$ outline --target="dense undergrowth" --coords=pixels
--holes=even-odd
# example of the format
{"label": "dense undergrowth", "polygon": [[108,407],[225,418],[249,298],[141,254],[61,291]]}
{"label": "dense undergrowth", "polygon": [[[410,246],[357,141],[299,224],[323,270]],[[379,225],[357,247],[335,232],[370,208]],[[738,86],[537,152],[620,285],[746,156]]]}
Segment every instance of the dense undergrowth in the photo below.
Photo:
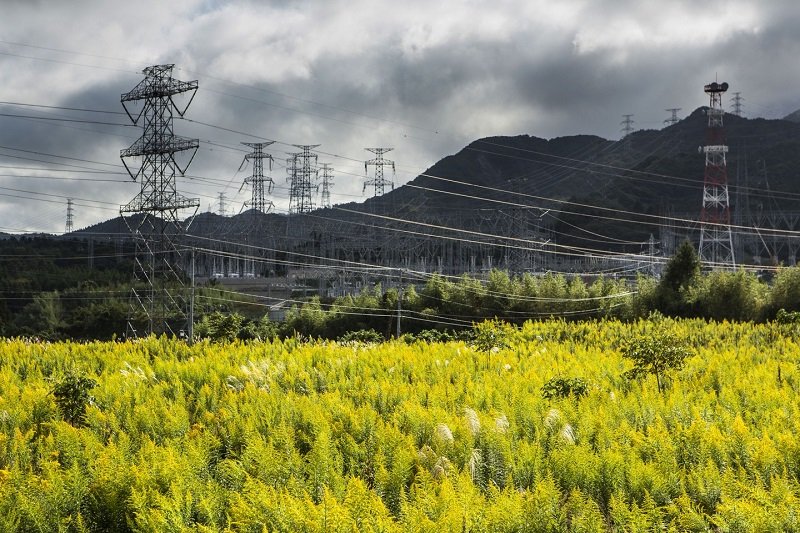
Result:
{"label": "dense undergrowth", "polygon": [[[162,338],[125,343],[37,343],[9,339],[0,343],[0,531],[649,531],[670,528],[680,531],[800,531],[800,406],[797,332],[792,324],[713,323],[658,318],[650,321],[529,322],[517,329],[497,324],[482,325],[484,344],[446,343],[287,341],[188,345]],[[660,376],[661,392],[654,376],[631,378],[632,361],[622,355],[632,340],[656,336],[685,339],[688,355],[682,365]]]}

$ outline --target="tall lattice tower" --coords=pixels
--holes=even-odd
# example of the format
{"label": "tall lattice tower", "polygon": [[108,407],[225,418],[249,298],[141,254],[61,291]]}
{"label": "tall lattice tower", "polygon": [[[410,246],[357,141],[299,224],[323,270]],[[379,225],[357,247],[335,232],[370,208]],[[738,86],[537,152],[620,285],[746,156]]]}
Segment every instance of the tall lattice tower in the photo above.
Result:
{"label": "tall lattice tower", "polygon": [[302,214],[310,212],[314,209],[312,194],[317,189],[316,182],[318,174],[317,163],[317,155],[310,150],[321,145],[293,145],[301,149],[301,152],[291,154],[287,161],[288,180],[290,185],[289,198],[289,214]]}
{"label": "tall lattice tower", "polygon": [[[143,135],[129,147],[120,152],[121,159],[132,178],[140,182],[140,192],[127,204],[120,207],[120,212],[132,232],[136,245],[136,259],[127,334],[136,338],[140,333],[171,334],[186,326],[186,309],[183,286],[184,276],[180,266],[182,255],[176,244],[186,229],[178,215],[181,210],[194,209],[195,215],[200,205],[199,199],[185,197],[177,191],[175,177],[184,173],[199,147],[199,141],[175,135],[173,127],[174,115],[183,116],[194,98],[198,85],[197,81],[183,82],[172,77],[173,64],[147,67],[143,71],[145,78],[130,91],[121,95],[121,104],[134,124],[142,123]],[[140,161],[141,165],[137,168],[128,164],[129,160]],[[180,164],[178,156],[185,152],[184,164]],[[144,332],[136,326],[144,322]]]}
{"label": "tall lattice tower", "polygon": [[218,192],[218,214],[221,216],[227,216],[227,211],[226,196],[225,192]]}
{"label": "tall lattice tower", "polygon": [[[384,159],[384,154],[394,149],[392,148],[365,148],[366,150],[375,154],[375,158],[365,161],[365,173],[367,173],[369,166],[375,166],[375,172],[374,177],[365,181],[362,192],[366,191],[367,187],[374,186],[374,197],[378,197],[384,195],[387,183],[393,190],[394,180],[395,165],[394,161]],[[391,167],[393,175],[391,180],[384,175],[384,167]]]}
{"label": "tall lattice tower", "polygon": [[245,206],[251,209],[266,213],[273,203],[266,200],[265,193],[271,194],[274,186],[274,182],[272,178],[268,176],[264,176],[264,159],[268,160],[268,166],[270,171],[272,170],[273,156],[263,152],[264,148],[274,143],[274,141],[269,142],[253,143],[241,143],[246,146],[251,147],[253,151],[245,155],[240,170],[249,162],[252,162],[253,167],[253,171],[252,175],[244,180],[244,185],[250,185],[252,194],[250,202],[245,202]]}
{"label": "tall lattice tower", "polygon": [[332,173],[334,169],[327,163],[322,163],[322,184],[320,206],[323,208],[331,208],[330,193],[330,189],[333,184],[333,175]]}
{"label": "tall lattice tower", "polygon": [[634,114],[623,114],[623,119],[620,123],[622,136],[624,138],[631,134],[634,130],[633,125],[635,122],[633,119]]}
{"label": "tall lattice tower", "polygon": [[667,119],[664,120],[664,124],[669,125],[673,125],[679,122],[679,120],[677,114],[681,109],[682,108],[669,108],[665,110],[669,112],[670,112],[671,116]]}
{"label": "tall lattice tower", "polygon": [[734,92],[732,99],[731,97],[732,113],[741,117],[742,115],[744,105],[743,103],[744,99],[741,95],[741,92]]}
{"label": "tall lattice tower", "polygon": [[701,260],[707,263],[713,269],[735,268],[734,250],[730,225],[730,213],[726,156],[729,147],[725,145],[723,122],[724,111],[722,105],[722,95],[728,90],[728,84],[714,82],[704,86],[704,91],[710,96],[710,104],[707,113],[708,118],[707,143],[702,149],[705,154],[705,166],[702,208],[700,218],[700,234],[699,253]]}
{"label": "tall lattice tower", "polygon": [[73,198],[67,198],[67,206],[66,217],[65,230],[65,234],[72,232],[74,229],[74,225],[73,216],[74,212],[73,203]]}

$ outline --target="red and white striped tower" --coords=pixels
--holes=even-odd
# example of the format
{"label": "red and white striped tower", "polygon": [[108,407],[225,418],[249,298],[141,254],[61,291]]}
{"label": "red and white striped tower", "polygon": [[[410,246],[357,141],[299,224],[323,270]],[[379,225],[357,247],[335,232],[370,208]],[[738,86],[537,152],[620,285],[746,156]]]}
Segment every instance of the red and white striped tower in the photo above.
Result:
{"label": "red and white striped tower", "polygon": [[730,210],[728,186],[726,156],[728,149],[724,139],[722,96],[728,89],[728,84],[714,82],[704,86],[704,91],[710,96],[710,104],[707,113],[708,118],[707,143],[702,149],[705,154],[705,167],[702,209],[700,219],[700,232],[699,255],[701,260],[713,269],[735,269],[734,251],[730,223]]}

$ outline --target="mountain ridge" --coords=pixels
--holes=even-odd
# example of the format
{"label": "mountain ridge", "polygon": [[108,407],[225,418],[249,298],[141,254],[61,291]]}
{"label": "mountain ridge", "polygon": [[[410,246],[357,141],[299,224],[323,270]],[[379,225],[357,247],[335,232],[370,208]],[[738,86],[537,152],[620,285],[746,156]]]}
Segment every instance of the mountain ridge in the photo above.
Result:
{"label": "mountain ridge", "polygon": [[[430,223],[469,230],[477,229],[476,214],[510,212],[521,209],[544,214],[540,216],[561,244],[584,247],[590,242],[597,248],[612,251],[638,251],[649,235],[663,232],[663,226],[652,217],[670,213],[696,219],[701,210],[705,160],[699,148],[707,143],[706,107],[700,107],[678,122],[660,129],[637,130],[621,140],[609,140],[595,135],[581,134],[545,139],[529,135],[493,136],[475,140],[455,153],[444,157],[411,181],[379,197],[318,210],[299,217],[293,231],[308,231],[297,238],[318,240],[328,224],[369,227],[388,223],[384,217]],[[800,183],[794,178],[800,165],[800,122],[778,119],[747,118],[725,114],[730,205],[734,214],[793,211],[800,195]],[[248,213],[230,217],[200,213],[192,225],[190,233],[207,237],[245,231],[254,224],[272,235],[287,235],[286,215]],[[118,233],[121,225],[113,219],[90,228],[96,233]],[[628,213],[642,213],[638,218]]]}

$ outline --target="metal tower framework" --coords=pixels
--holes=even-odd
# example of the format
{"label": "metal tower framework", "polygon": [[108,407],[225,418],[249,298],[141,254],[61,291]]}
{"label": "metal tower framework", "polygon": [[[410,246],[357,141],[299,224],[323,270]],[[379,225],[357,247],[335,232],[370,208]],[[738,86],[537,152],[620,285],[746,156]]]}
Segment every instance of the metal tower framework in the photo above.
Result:
{"label": "metal tower framework", "polygon": [[249,162],[252,162],[253,168],[253,174],[249,177],[245,178],[243,185],[250,185],[252,193],[250,202],[245,202],[245,207],[265,213],[270,209],[272,202],[267,202],[265,198],[265,189],[267,194],[271,194],[274,186],[274,182],[272,178],[268,176],[264,177],[264,159],[268,159],[268,167],[271,172],[272,169],[273,159],[272,155],[263,152],[264,148],[274,143],[274,141],[269,142],[253,143],[242,142],[246,146],[251,147],[253,151],[245,155],[240,170]]}
{"label": "metal tower framework", "polygon": [[65,227],[65,234],[73,231],[74,227],[73,216],[74,212],[73,203],[73,199],[68,197],[67,202],[66,220]]}
{"label": "metal tower framework", "polygon": [[623,114],[623,120],[619,123],[622,127],[620,131],[621,131],[624,138],[631,134],[634,130],[633,125],[636,122],[631,118],[635,115],[631,114]]}
{"label": "metal tower framework", "polygon": [[333,185],[333,175],[332,173],[334,169],[327,163],[322,163],[322,184],[320,206],[323,208],[331,208],[330,193],[330,189]]}
{"label": "metal tower framework", "polygon": [[288,180],[290,185],[289,198],[289,214],[302,214],[310,212],[314,209],[312,194],[317,188],[315,183],[318,175],[317,162],[317,155],[310,150],[321,145],[295,145],[302,152],[291,154],[287,160]]}
{"label": "metal tower framework", "polygon": [[[385,192],[385,188],[388,183],[393,190],[394,181],[395,165],[394,161],[384,159],[383,155],[394,148],[365,148],[366,150],[375,154],[375,158],[365,161],[365,173],[367,173],[369,166],[375,166],[375,173],[373,178],[365,181],[362,192],[366,191],[367,187],[374,186],[374,197],[382,196]],[[384,167],[391,167],[393,175],[391,180],[386,178],[384,174]]]}
{"label": "metal tower framework", "polygon": [[220,216],[226,216],[227,214],[226,197],[225,192],[218,192],[218,212]]}
{"label": "metal tower framework", "polygon": [[732,113],[736,115],[741,117],[743,108],[744,107],[743,103],[744,99],[741,95],[741,92],[734,92],[731,99],[732,107]]}
{"label": "metal tower framework", "polygon": [[668,119],[664,120],[664,124],[669,125],[673,125],[679,122],[679,117],[678,119],[677,113],[682,109],[680,108],[669,108],[665,110],[671,113],[671,115]]}
{"label": "metal tower framework", "polygon": [[728,149],[724,138],[722,96],[728,89],[728,84],[714,82],[704,86],[704,91],[710,96],[710,104],[707,113],[708,118],[707,143],[702,149],[705,154],[705,166],[703,196],[703,201],[700,219],[700,233],[699,254],[702,261],[709,263],[712,269],[720,269],[735,268],[734,250],[730,225],[731,219],[729,200],[726,156]]}
{"label": "metal tower framework", "polygon": [[[127,204],[120,207],[120,212],[133,235],[136,243],[136,258],[127,335],[135,337],[141,334],[176,334],[175,329],[184,327],[186,322],[186,309],[183,286],[184,278],[180,265],[182,256],[176,245],[186,228],[179,217],[179,211],[193,208],[195,215],[200,205],[199,199],[183,197],[176,189],[175,174],[183,175],[199,147],[199,141],[175,135],[173,127],[174,115],[183,116],[194,98],[198,85],[197,81],[184,82],[172,78],[173,64],[149,66],[143,70],[145,78],[130,91],[121,95],[122,106],[134,124],[142,123],[143,135],[127,149],[121,150],[120,158],[134,181],[140,181],[141,191]],[[181,165],[175,156],[187,152],[185,164]],[[137,331],[136,323],[145,322],[145,332]],[[142,161],[138,169],[129,164],[131,160]],[[179,94],[185,103],[180,106],[177,100]]]}

